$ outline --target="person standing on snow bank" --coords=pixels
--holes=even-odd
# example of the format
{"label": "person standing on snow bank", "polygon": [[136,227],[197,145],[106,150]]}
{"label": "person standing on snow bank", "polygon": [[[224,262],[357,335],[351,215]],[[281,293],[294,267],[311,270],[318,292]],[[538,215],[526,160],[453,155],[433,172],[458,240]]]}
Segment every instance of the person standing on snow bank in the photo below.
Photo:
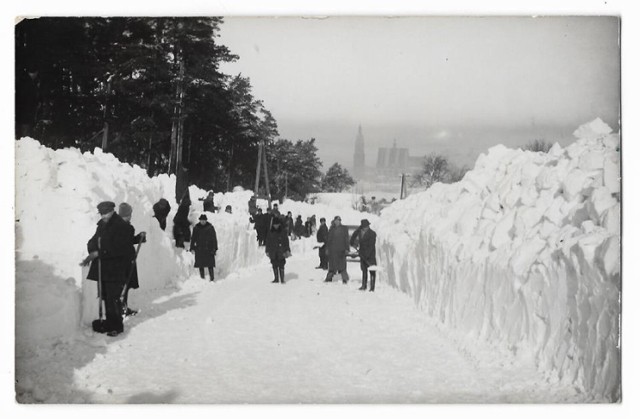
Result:
{"label": "person standing on snow bank", "polygon": [[162,198],[153,205],[154,219],[155,217],[158,221],[161,229],[164,231],[166,227],[166,219],[171,209],[169,202],[166,199]]}
{"label": "person standing on snow bank", "polygon": [[209,191],[206,197],[200,199],[203,200],[203,210],[206,212],[215,212],[214,198],[214,194],[213,191]]}
{"label": "person standing on snow bank", "polygon": [[106,333],[110,336],[116,336],[124,331],[120,305],[120,296],[127,277],[128,270],[130,266],[129,252],[130,242],[130,227],[115,211],[115,203],[106,200],[97,206],[101,219],[97,224],[96,232],[87,244],[89,256],[80,264],[84,266],[91,264],[87,278],[89,280],[100,281],[101,299],[105,302],[106,322],[94,322],[94,331],[101,333]]}
{"label": "person standing on snow bank", "polygon": [[341,218],[336,215],[328,232],[326,253],[328,257],[328,272],[324,282],[331,282],[334,275],[337,272],[341,274],[343,283],[346,284],[349,279],[346,263],[346,257],[350,249],[349,237],[347,227],[341,225]]}
{"label": "person standing on snow bank", "polygon": [[133,209],[129,204],[124,202],[119,205],[118,214],[128,225],[127,225],[130,244],[128,247],[128,254],[130,262],[127,274],[127,282],[125,285],[122,300],[122,304],[123,316],[128,316],[136,314],[138,310],[131,310],[128,306],[128,294],[130,289],[139,289],[139,284],[136,263],[137,252],[134,246],[135,245],[146,242],[146,232],[142,232],[137,235],[135,233],[135,228],[130,224]]}
{"label": "person standing on snow bank", "polygon": [[211,283],[214,281],[215,256],[218,249],[217,237],[215,229],[212,224],[207,221],[207,216],[203,213],[199,218],[199,223],[194,227],[191,239],[190,247],[190,251],[195,252],[195,267],[199,268],[199,272],[202,279],[205,279],[205,274],[204,267],[208,268]]}
{"label": "person standing on snow bank", "polygon": [[182,198],[175,216],[173,220],[173,233],[176,244],[176,247],[185,248],[184,243],[191,241],[191,236],[190,223],[188,219],[190,204],[191,206],[189,191],[187,188]]}
{"label": "person standing on snow bank", "polygon": [[286,263],[286,258],[290,256],[291,254],[288,236],[286,230],[280,217],[274,217],[272,221],[270,229],[266,239],[266,252],[271,262],[274,274],[274,279],[271,283],[285,283],[284,278],[284,267]]}
{"label": "person standing on snow bank", "polygon": [[319,243],[322,243],[322,245],[319,249],[319,253],[320,265],[315,269],[324,269],[324,270],[328,269],[328,264],[326,250],[326,242],[328,238],[328,229],[326,225],[326,220],[323,216],[320,220],[320,226],[317,231],[316,238]]}
{"label": "person standing on snow bank", "polygon": [[[359,228],[353,234],[350,241],[351,245],[357,248],[360,259],[360,264],[362,272],[362,285],[358,290],[367,290],[367,285],[369,267],[377,265],[375,250],[376,239],[377,235],[374,231],[370,229],[370,224],[367,219],[363,219]],[[375,288],[376,271],[371,271],[371,285],[369,291],[373,292]]]}

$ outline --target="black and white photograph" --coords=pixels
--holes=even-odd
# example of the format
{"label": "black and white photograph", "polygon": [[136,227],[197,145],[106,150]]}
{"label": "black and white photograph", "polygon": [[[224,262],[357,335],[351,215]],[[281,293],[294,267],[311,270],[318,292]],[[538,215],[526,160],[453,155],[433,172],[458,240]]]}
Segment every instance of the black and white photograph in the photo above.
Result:
{"label": "black and white photograph", "polygon": [[621,405],[625,399],[622,325],[634,327],[635,318],[623,317],[622,264],[623,119],[622,56],[624,16],[619,13],[452,13],[200,14],[157,15],[150,6],[146,14],[53,14],[13,16],[14,77],[13,154],[13,216],[15,287],[12,291],[13,387],[9,396],[17,405],[429,405],[470,404]]}

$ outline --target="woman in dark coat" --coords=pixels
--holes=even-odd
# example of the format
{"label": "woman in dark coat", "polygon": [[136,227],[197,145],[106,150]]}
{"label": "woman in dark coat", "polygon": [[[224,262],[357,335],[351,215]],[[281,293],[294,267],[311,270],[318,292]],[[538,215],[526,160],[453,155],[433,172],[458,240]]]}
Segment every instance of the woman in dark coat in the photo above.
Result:
{"label": "woman in dark coat", "polygon": [[350,249],[349,236],[347,227],[341,225],[341,219],[338,215],[334,220],[330,229],[329,229],[326,248],[328,259],[328,271],[325,282],[331,282],[334,274],[337,272],[341,274],[343,283],[347,283],[349,279],[346,263],[346,256]]}
{"label": "woman in dark coat", "polygon": [[210,281],[214,281],[215,256],[218,249],[217,238],[215,228],[208,222],[205,213],[199,217],[199,222],[194,228],[191,237],[190,250],[195,253],[195,267],[199,268],[201,279],[205,278],[204,268],[207,267],[210,275]]}
{"label": "woman in dark coat", "polygon": [[286,230],[280,217],[274,217],[271,224],[271,227],[267,235],[266,242],[266,252],[271,261],[274,274],[274,279],[271,283],[285,283],[284,278],[284,267],[286,263],[286,258],[290,253],[290,248],[288,236]]}

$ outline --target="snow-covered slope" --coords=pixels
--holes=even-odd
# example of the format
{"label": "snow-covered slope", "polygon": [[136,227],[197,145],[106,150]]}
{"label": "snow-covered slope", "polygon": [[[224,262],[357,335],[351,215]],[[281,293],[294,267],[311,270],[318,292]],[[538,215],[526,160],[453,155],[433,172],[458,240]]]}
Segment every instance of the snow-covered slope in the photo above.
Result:
{"label": "snow-covered slope", "polygon": [[534,355],[540,368],[582,387],[595,400],[618,400],[620,396],[619,316],[620,312],[620,193],[619,136],[598,119],[575,130],[577,141],[563,150],[557,143],[548,153],[537,153],[496,146],[478,158],[475,167],[460,182],[450,185],[437,184],[426,191],[394,204],[384,210],[378,224],[378,247],[379,261],[390,284],[409,294],[431,315],[450,327],[495,343],[514,352]]}
{"label": "snow-covered slope", "polygon": [[[153,215],[152,206],[157,200],[163,197],[171,201],[174,192],[175,178],[163,175],[150,179],[142,168],[122,163],[113,156],[96,149],[94,153],[82,153],[76,149],[52,150],[29,138],[24,138],[16,142],[16,343],[18,352],[23,348],[48,339],[68,338],[74,335],[81,324],[90,322],[97,315],[96,282],[83,280],[87,273],[78,264],[86,255],[86,243],[95,231],[95,225],[99,219],[95,205],[101,201],[127,202],[134,207],[132,222],[137,231],[147,231],[147,243],[142,245],[138,260],[138,269],[141,286],[146,290],[161,289],[181,282],[193,273],[193,255],[183,249],[175,248],[171,233],[177,204],[171,202],[172,210],[168,217],[166,230],[162,231]],[[216,272],[219,278],[238,268],[255,264],[263,256],[256,243],[255,233],[248,221],[247,202],[251,192],[239,192],[215,196],[220,203],[233,203],[240,212],[235,214],[208,214],[210,222],[216,227],[219,243]],[[196,222],[202,208],[196,197],[205,196],[205,192],[191,186],[192,204],[190,218],[192,224]],[[239,210],[244,201],[245,213]]]}

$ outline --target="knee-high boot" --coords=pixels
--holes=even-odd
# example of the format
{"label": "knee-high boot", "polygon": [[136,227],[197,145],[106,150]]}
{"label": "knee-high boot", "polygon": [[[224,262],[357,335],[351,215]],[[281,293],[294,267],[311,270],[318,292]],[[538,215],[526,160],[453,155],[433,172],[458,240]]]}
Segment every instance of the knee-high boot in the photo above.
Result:
{"label": "knee-high boot", "polygon": [[367,286],[367,280],[368,280],[367,276],[367,272],[368,271],[364,270],[362,272],[362,284],[359,290],[366,290]]}
{"label": "knee-high boot", "polygon": [[273,268],[274,276],[274,281],[273,279],[272,283],[278,283],[279,281],[279,271],[278,267],[274,266],[271,268]]}
{"label": "knee-high boot", "polygon": [[208,269],[210,277],[210,281],[213,282],[214,280],[214,269],[213,267],[209,267]]}
{"label": "knee-high boot", "polygon": [[285,283],[284,276],[285,276],[284,267],[280,267],[279,269],[280,279],[280,283],[284,284]]}
{"label": "knee-high boot", "polygon": [[371,275],[371,285],[369,291],[373,292],[375,289],[375,281],[376,279],[375,272],[372,272]]}

